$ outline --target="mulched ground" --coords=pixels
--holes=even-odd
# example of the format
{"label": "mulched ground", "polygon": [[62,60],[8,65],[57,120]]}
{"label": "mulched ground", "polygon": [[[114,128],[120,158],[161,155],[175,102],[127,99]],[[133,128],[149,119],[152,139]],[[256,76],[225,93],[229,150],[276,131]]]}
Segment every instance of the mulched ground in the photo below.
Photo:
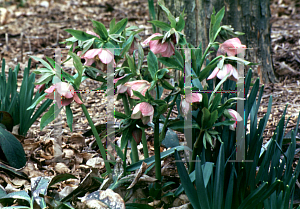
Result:
{"label": "mulched ground", "polygon": [[[0,57],[5,59],[8,67],[14,68],[18,62],[23,70],[27,64],[28,56],[32,55],[40,57],[46,56],[53,57],[55,47],[65,47],[58,43],[71,36],[63,30],[69,28],[80,30],[92,30],[91,19],[102,22],[108,27],[109,21],[115,17],[117,22],[126,16],[129,20],[128,25],[136,25],[146,30],[140,34],[143,40],[152,33],[151,26],[148,22],[147,0],[115,0],[81,1],[77,0],[63,1],[59,0],[43,1],[28,0],[24,5],[19,5],[14,1],[6,1],[5,5],[0,0],[0,6],[7,9],[0,9]],[[260,119],[266,113],[269,97],[273,95],[273,103],[270,117],[264,135],[265,142],[271,138],[285,107],[288,103],[287,116],[291,116],[287,131],[295,127],[300,108],[300,20],[300,2],[287,0],[273,0],[271,4],[272,21],[272,53],[275,72],[277,73],[280,83],[266,85],[258,115]],[[48,125],[44,130],[39,131],[39,120],[30,129],[27,138],[23,141],[25,152],[35,160],[30,161],[24,171],[31,177],[48,174],[52,175],[56,173],[71,172],[83,178],[88,170],[87,161],[98,154],[94,152],[83,152],[94,138],[85,138],[81,136],[89,126],[79,106],[75,102],[72,106],[74,117],[73,134],[66,125],[65,112],[61,113],[62,123]],[[105,94],[91,93],[83,94],[83,99],[95,123],[102,123],[106,122]],[[69,163],[65,163],[58,166],[51,163],[54,151],[52,147],[54,138],[52,131],[57,125],[62,125],[65,159],[69,159]],[[14,182],[2,173],[0,177],[0,184],[4,181],[17,187],[24,182]],[[98,88],[96,81],[86,81],[83,85],[85,90]],[[115,102],[115,108],[121,110],[123,105],[119,102]],[[152,153],[153,141],[149,140],[148,145]],[[67,49],[62,51],[63,61],[66,57]],[[172,168],[166,169],[166,176],[170,175]],[[18,80],[20,84],[23,75],[19,74]],[[31,67],[35,67],[38,63],[33,61]],[[103,169],[104,165],[99,163],[98,167]],[[45,166],[51,166],[52,170],[46,169]],[[149,131],[149,139],[152,137]]]}

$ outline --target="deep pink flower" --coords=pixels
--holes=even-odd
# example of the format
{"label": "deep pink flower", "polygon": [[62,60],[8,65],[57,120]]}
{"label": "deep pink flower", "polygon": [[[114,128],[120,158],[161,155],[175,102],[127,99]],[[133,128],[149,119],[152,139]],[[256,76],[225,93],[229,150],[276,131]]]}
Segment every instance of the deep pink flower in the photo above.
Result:
{"label": "deep pink flower", "polygon": [[159,33],[155,33],[148,38],[141,44],[146,45],[148,45],[149,43],[150,49],[154,54],[161,54],[161,56],[165,57],[169,57],[175,54],[175,48],[173,42],[170,40],[163,43],[162,44],[162,39],[156,40],[150,40],[157,36],[161,36],[163,35]]}
{"label": "deep pink flower", "polygon": [[200,103],[202,100],[202,94],[198,93],[192,93],[190,97],[189,95],[187,98],[181,100],[180,107],[181,115],[185,117],[186,117],[189,111],[191,111],[189,107],[190,105],[190,103]]}
{"label": "deep pink flower", "polygon": [[216,76],[221,80],[228,74],[230,74],[231,75],[227,78],[230,80],[232,80],[236,82],[238,81],[238,74],[237,69],[230,64],[227,64],[223,65],[222,69],[219,69],[217,66],[211,74],[207,79],[208,80],[215,78]]}
{"label": "deep pink flower", "polygon": [[61,99],[61,104],[58,104],[58,107],[65,106],[69,105],[74,99],[76,103],[81,104],[82,104],[82,102],[75,91],[74,92],[74,88],[71,84],[64,82],[60,82],[53,85],[44,91],[47,93],[46,98],[54,100],[54,95],[57,101],[60,99]]}
{"label": "deep pink flower", "polygon": [[[126,86],[122,89],[123,93],[126,91],[127,91],[128,95],[133,99],[140,99],[134,95],[132,90],[134,90],[140,92],[144,97],[146,92],[150,87],[151,85],[148,81],[144,80],[138,80],[134,81],[127,82],[123,85]],[[125,91],[125,87],[129,87],[126,89]],[[120,93],[122,93],[121,90],[120,88]]]}
{"label": "deep pink flower", "polygon": [[133,119],[140,119],[141,117],[143,124],[147,125],[146,124],[153,120],[154,110],[153,106],[150,104],[146,102],[142,102],[142,103],[137,104],[133,110],[131,117]]}
{"label": "deep pink flower", "polygon": [[234,131],[236,129],[237,121],[241,121],[243,120],[239,113],[232,109],[228,109],[229,114],[232,116],[231,120],[235,121],[235,123],[231,125],[230,125],[229,129]]}
{"label": "deep pink flower", "polygon": [[237,53],[237,48],[246,48],[246,46],[241,44],[241,41],[237,38],[233,38],[226,41],[222,44],[220,45],[218,50],[217,52],[217,56],[221,55],[225,55],[227,53],[228,56],[235,56]]}

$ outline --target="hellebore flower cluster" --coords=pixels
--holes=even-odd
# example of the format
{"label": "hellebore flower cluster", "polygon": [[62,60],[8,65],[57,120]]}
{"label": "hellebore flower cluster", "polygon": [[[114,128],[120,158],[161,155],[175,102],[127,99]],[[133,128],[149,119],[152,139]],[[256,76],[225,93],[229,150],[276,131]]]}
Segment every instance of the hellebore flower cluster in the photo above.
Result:
{"label": "hellebore flower cluster", "polygon": [[[218,50],[217,52],[217,56],[224,55],[231,56],[235,56],[237,53],[237,48],[246,48],[246,46],[241,44],[241,41],[237,38],[233,38],[226,41],[222,44],[220,45]],[[209,77],[206,79],[209,80],[214,78],[217,76],[221,81],[226,75],[230,74],[228,78],[230,80],[232,80],[236,82],[238,81],[238,74],[237,69],[230,64],[224,64],[221,69],[218,67],[216,67]]]}
{"label": "hellebore flower cluster", "polygon": [[83,104],[82,102],[74,90],[74,88],[71,84],[64,82],[60,82],[53,85],[44,91],[47,93],[46,98],[54,100],[54,95],[57,102],[58,101],[61,99],[61,103],[58,103],[58,107],[65,106],[69,105],[74,99],[77,104]]}

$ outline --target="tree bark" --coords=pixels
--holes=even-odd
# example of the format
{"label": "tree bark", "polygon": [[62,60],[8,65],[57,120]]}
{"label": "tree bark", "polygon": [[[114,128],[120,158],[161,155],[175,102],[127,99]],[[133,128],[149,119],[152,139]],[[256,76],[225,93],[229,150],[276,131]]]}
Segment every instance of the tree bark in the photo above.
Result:
{"label": "tree bark", "polygon": [[[248,47],[245,53],[245,59],[251,62],[259,63],[259,66],[252,66],[255,75],[260,77],[262,83],[266,84],[270,82],[274,83],[278,82],[273,69],[273,64],[271,54],[271,40],[270,38],[271,26],[269,22],[271,16],[270,11],[269,0],[199,0],[163,0],[164,4],[172,13],[176,18],[184,9],[186,17],[186,23],[184,31],[187,41],[197,47],[202,41],[203,51],[208,44],[209,40],[209,32],[210,18],[214,6],[216,13],[225,5],[225,14],[221,24],[224,25],[230,25],[236,30],[246,34],[239,37],[242,43]],[[157,17],[159,20],[166,21],[167,17],[158,5]],[[220,38],[216,41],[223,42]]]}

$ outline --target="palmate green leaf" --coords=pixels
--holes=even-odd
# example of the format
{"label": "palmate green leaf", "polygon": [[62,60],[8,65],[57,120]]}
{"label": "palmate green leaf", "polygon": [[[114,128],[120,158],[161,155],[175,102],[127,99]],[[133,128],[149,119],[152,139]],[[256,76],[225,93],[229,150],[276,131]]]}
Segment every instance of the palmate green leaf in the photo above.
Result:
{"label": "palmate green leaf", "polygon": [[134,39],[134,35],[132,33],[130,36],[123,45],[122,48],[123,48],[121,52],[121,57],[123,57],[129,50],[132,44]]}
{"label": "palmate green leaf", "polygon": [[47,62],[40,58],[35,56],[29,56],[32,58],[37,61],[41,62],[47,69],[52,70],[54,69],[47,63]]}
{"label": "palmate green leaf", "polygon": [[111,21],[109,25],[109,26],[110,34],[113,29],[115,25],[115,16]]}
{"label": "palmate green leaf", "polygon": [[52,69],[44,68],[39,68],[39,69],[32,71],[32,72],[36,74],[47,73],[53,73],[54,74],[53,70]]}
{"label": "palmate green leaf", "polygon": [[69,33],[77,39],[81,41],[84,41],[95,38],[95,36],[87,33],[83,31],[76,30],[70,29],[65,29],[65,31]]}
{"label": "palmate green leaf", "polygon": [[177,150],[175,148],[175,156],[177,169],[183,186],[186,194],[188,197],[192,205],[195,209],[199,209],[201,208],[198,200],[197,192],[194,187],[194,186],[191,181],[185,167],[183,162],[182,162]]}
{"label": "palmate green leaf", "polygon": [[107,40],[108,36],[108,33],[104,25],[104,24],[101,23],[97,21],[92,20],[93,26],[95,28],[93,28],[96,33],[104,40]]}
{"label": "palmate green leaf", "polygon": [[159,60],[160,62],[168,67],[177,69],[182,71],[183,72],[184,72],[184,68],[177,60],[177,59],[166,57],[162,57],[158,58],[158,62]]}
{"label": "palmate green leaf", "polygon": [[55,73],[45,73],[41,76],[43,77],[41,77],[33,84],[38,85],[39,85],[47,83],[53,78],[54,74]]}
{"label": "palmate green leaf", "polygon": [[216,15],[215,20],[215,24],[214,22],[213,29],[214,38],[213,42],[217,37],[218,33],[221,29],[220,26],[220,24],[224,16],[225,12],[225,5]]}
{"label": "palmate green leaf", "polygon": [[56,113],[54,110],[55,109],[55,105],[56,105],[58,104],[53,104],[48,111],[48,112],[43,115],[41,119],[40,126],[40,130],[41,130],[47,125],[55,119],[55,115],[59,115],[58,114],[61,110],[63,108],[57,109]]}
{"label": "palmate green leaf", "polygon": [[11,166],[18,169],[24,167],[26,163],[26,159],[24,150],[21,143],[18,140],[18,139],[9,132],[4,129],[0,126],[0,145],[3,152],[10,166]]}
{"label": "palmate green leaf", "polygon": [[158,4],[162,9],[163,10],[164,10],[167,15],[168,18],[171,23],[171,27],[174,28],[176,27],[176,20],[175,18],[171,13],[168,8],[166,8],[161,0],[159,0],[158,3]]}
{"label": "palmate green leaf", "polygon": [[69,52],[69,54],[73,59],[73,64],[78,73],[78,75],[76,79],[74,81],[75,89],[79,89],[81,83],[83,71],[83,67],[81,61],[81,59],[75,54],[71,52]]}
{"label": "palmate green leaf", "polygon": [[184,15],[184,11],[180,14],[179,19],[178,23],[177,21],[176,27],[175,29],[177,30],[175,31],[182,31],[183,30],[185,26]]}
{"label": "palmate green leaf", "polygon": [[[184,121],[182,120],[176,119],[178,120],[174,120],[170,121],[169,122],[167,127],[173,130],[178,131],[183,133],[184,131],[185,126],[184,125]],[[185,127],[188,128],[192,128],[200,130],[201,129],[199,125],[197,123],[193,122],[191,127]]]}
{"label": "palmate green leaf", "polygon": [[128,22],[128,20],[129,19],[125,18],[121,20],[116,24],[114,25],[115,26],[111,28],[113,29],[110,29],[109,34],[121,34],[121,33],[125,28]]}
{"label": "palmate green leaf", "polygon": [[160,28],[164,31],[169,31],[172,27],[168,24],[164,22],[157,20],[153,20],[151,21],[147,21],[149,22],[156,26]]}
{"label": "palmate green leaf", "polygon": [[147,58],[148,70],[153,80],[155,81],[157,80],[155,76],[155,75],[158,70],[158,65],[157,58],[153,52],[151,51],[149,51]]}

